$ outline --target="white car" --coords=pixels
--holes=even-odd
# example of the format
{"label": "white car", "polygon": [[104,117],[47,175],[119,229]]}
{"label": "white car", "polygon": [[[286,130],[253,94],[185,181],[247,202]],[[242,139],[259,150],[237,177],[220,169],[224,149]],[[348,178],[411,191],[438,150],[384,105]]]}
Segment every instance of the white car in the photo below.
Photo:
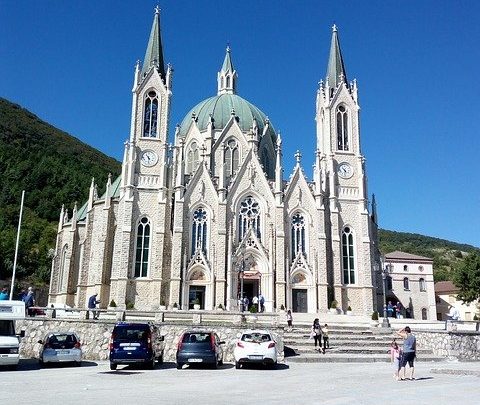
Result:
{"label": "white car", "polygon": [[44,365],[47,363],[56,363],[71,362],[80,367],[82,360],[82,352],[80,340],[75,332],[50,332],[45,336],[44,340],[39,340],[38,342],[41,346],[39,356],[40,365]]}
{"label": "white car", "polygon": [[234,350],[235,364],[236,369],[240,368],[242,364],[251,363],[263,364],[274,368],[277,363],[277,349],[276,344],[270,332],[265,330],[248,330],[243,332],[237,342]]}

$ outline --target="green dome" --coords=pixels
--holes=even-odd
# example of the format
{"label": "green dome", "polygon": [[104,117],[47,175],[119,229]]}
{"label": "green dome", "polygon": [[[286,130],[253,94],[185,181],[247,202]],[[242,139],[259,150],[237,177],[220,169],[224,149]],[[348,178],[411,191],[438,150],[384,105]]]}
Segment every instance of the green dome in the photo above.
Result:
{"label": "green dome", "polygon": [[[180,126],[180,135],[185,135],[190,125],[192,118],[192,114],[195,113],[198,128],[203,131],[207,128],[211,114],[214,120],[214,125],[215,129],[223,129],[231,117],[231,112],[233,108],[238,119],[238,123],[241,129],[246,132],[253,127],[253,120],[255,117],[260,134],[262,133],[267,119],[266,115],[255,106],[236,94],[227,94],[229,93],[215,96],[202,101],[190,110],[183,120]],[[268,133],[275,139],[275,132],[270,122]]]}

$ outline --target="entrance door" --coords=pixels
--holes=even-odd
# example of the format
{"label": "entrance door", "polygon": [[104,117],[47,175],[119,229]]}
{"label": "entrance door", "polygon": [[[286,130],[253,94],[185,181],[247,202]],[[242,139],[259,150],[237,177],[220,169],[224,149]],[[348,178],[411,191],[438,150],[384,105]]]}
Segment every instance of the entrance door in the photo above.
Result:
{"label": "entrance door", "polygon": [[307,296],[307,289],[293,289],[292,292],[292,306],[293,312],[307,313],[308,311]]}
{"label": "entrance door", "polygon": [[198,299],[200,306],[201,309],[205,309],[205,291],[206,287],[204,286],[190,286],[189,291],[189,309],[192,309],[196,299]]}

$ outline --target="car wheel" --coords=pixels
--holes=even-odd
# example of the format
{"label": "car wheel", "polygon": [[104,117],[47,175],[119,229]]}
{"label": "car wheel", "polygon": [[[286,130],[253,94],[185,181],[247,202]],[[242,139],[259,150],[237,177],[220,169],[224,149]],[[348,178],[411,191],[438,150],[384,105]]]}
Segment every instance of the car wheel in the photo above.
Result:
{"label": "car wheel", "polygon": [[222,358],[218,361],[218,365],[221,366],[225,363],[223,363],[223,358]]}
{"label": "car wheel", "polygon": [[113,363],[110,363],[110,370],[116,370],[117,368],[117,364]]}
{"label": "car wheel", "polygon": [[177,363],[176,368],[178,369],[182,369],[183,365],[182,363]]}
{"label": "car wheel", "polygon": [[155,369],[155,363],[156,361],[154,357],[148,364],[148,369],[152,369],[151,370]]}
{"label": "car wheel", "polygon": [[240,369],[241,366],[239,362],[237,360],[235,363],[235,367],[236,369]]}

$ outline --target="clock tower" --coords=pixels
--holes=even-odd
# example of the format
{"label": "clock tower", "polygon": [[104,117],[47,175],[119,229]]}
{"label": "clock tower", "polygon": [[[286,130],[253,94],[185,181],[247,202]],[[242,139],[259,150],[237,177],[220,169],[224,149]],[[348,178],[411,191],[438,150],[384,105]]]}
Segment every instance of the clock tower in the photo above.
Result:
{"label": "clock tower", "polygon": [[[318,178],[324,198],[325,208],[331,224],[330,232],[331,248],[331,267],[328,276],[336,301],[351,300],[360,294],[364,302],[371,302],[373,294],[371,272],[371,264],[375,255],[371,240],[366,182],[365,159],[361,152],[359,128],[359,114],[360,110],[356,81],[348,82],[339,42],[337,26],[333,25],[332,31],[331,45],[325,81],[321,80],[317,95],[316,109],[317,139],[316,167],[320,168]],[[340,301],[340,307],[346,307],[348,303]]]}

